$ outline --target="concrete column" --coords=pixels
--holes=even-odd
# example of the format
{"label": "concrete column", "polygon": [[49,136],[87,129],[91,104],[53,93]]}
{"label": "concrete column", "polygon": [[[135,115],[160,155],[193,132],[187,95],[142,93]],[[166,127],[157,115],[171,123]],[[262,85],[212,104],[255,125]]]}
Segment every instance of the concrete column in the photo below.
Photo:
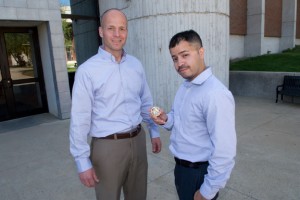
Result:
{"label": "concrete column", "polygon": [[149,85],[153,95],[155,104],[164,107],[166,110],[170,108],[179,85],[183,80],[174,69],[173,64],[168,47],[169,41],[174,34],[181,31],[193,29],[199,33],[203,41],[205,52],[205,58],[206,64],[212,67],[214,73],[224,84],[228,86],[229,76],[229,0],[212,0],[208,1],[204,0],[192,0],[188,1],[176,0],[162,0],[158,1],[144,0],[133,0],[129,1],[125,0],[100,0],[100,14],[110,6],[113,7],[123,8],[129,20],[129,34],[126,49],[128,53],[132,54],[140,59],[144,65]]}
{"label": "concrete column", "polygon": [[290,48],[292,48],[295,46],[296,32],[296,26],[297,6],[297,0],[283,0],[282,5],[283,6],[282,9],[282,36],[280,40],[280,51]]}
{"label": "concrete column", "polygon": [[245,57],[251,57],[255,56],[263,54],[262,53],[262,49],[264,34],[264,24],[265,4],[265,0],[248,0],[247,3],[248,12],[247,13],[247,34],[245,37]]}

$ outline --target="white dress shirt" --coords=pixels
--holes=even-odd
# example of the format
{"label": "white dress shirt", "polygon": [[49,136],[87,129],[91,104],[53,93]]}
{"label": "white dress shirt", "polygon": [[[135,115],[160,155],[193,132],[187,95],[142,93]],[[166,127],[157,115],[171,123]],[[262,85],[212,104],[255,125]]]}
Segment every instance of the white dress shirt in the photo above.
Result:
{"label": "white dress shirt", "polygon": [[191,82],[186,80],[180,87],[177,92],[171,112],[168,115],[168,119],[164,127],[172,131],[170,138],[171,142],[169,148],[175,157],[193,162],[204,161],[209,161],[208,172],[200,189],[201,194],[205,197],[209,199],[213,198],[219,190],[225,186],[226,182],[229,178],[235,163],[234,159],[236,154],[235,108],[234,98],[231,93],[212,73],[211,68],[207,68]]}

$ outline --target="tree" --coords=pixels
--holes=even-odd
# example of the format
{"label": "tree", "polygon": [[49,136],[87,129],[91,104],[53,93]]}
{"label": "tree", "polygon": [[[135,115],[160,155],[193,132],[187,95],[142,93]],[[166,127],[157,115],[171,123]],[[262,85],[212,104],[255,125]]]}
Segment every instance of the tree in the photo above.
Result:
{"label": "tree", "polygon": [[73,34],[72,23],[67,22],[67,20],[63,19],[62,22],[63,33],[64,33],[65,44],[66,48],[68,46],[72,46]]}
{"label": "tree", "polygon": [[[31,59],[30,42],[29,44],[30,39],[30,35],[23,33],[5,33],[5,43],[7,51],[8,56],[12,56],[15,60],[17,62],[18,66],[26,66],[26,65],[31,63]],[[26,56],[28,61],[29,62],[26,61],[24,56]]]}

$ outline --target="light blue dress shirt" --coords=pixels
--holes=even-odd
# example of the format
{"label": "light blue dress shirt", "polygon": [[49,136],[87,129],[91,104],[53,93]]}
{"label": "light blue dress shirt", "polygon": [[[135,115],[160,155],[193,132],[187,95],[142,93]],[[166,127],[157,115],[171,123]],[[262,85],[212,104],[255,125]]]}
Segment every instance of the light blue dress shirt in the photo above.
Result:
{"label": "light blue dress shirt", "polygon": [[186,80],[180,87],[175,97],[174,103],[171,111],[168,115],[168,119],[164,127],[172,131],[170,138],[171,142],[169,148],[175,157],[193,162],[204,161],[209,161],[208,172],[200,189],[201,194],[205,197],[209,199],[213,198],[219,190],[225,186],[226,182],[229,178],[235,163],[234,159],[236,154],[235,108],[234,98],[231,93],[212,73],[211,68],[208,68],[190,82]]}
{"label": "light blue dress shirt", "polygon": [[78,172],[86,171],[92,167],[91,162],[89,158],[90,154],[90,147],[87,141],[89,136],[94,137],[103,137],[115,133],[128,131],[134,128],[143,121],[146,122],[151,136],[153,138],[159,137],[158,128],[151,119],[149,115],[149,109],[153,106],[153,102],[142,65],[138,59],[124,52],[120,63],[116,62],[115,58],[108,52],[99,47],[98,53],[79,66],[75,76],[75,80],[72,93],[72,102],[70,132],[70,150],[76,161]]}

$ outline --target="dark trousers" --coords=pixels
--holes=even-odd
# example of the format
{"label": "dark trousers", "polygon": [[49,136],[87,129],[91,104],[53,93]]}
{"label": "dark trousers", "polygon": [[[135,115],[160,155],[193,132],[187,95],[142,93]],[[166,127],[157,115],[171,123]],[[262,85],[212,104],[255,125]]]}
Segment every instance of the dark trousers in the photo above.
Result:
{"label": "dark trousers", "polygon": [[[197,190],[199,190],[204,180],[204,175],[208,173],[207,172],[208,163],[202,165],[198,168],[197,169],[193,168],[190,168],[186,167],[176,164],[174,172],[175,178],[175,184],[178,195],[180,200],[193,200],[194,198],[194,194],[195,194]],[[218,192],[217,195],[211,200],[216,200],[218,196]]]}

